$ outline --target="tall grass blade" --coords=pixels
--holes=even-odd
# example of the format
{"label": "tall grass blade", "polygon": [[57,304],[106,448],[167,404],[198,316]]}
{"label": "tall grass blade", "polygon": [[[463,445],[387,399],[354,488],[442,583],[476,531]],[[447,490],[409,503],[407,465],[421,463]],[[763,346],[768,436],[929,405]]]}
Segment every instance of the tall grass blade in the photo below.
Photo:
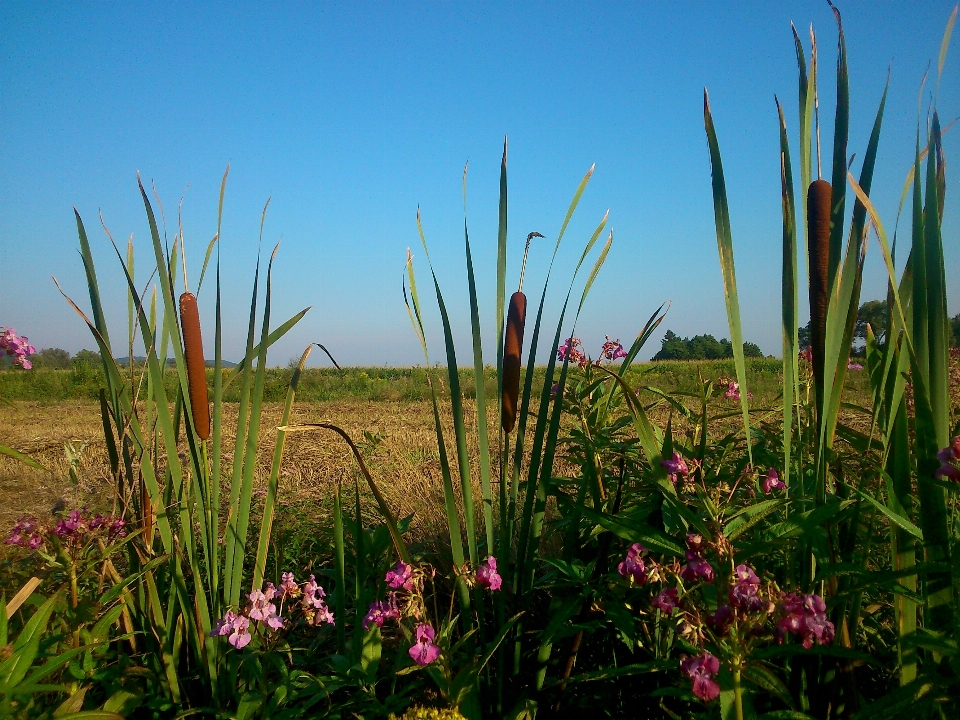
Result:
{"label": "tall grass blade", "polygon": [[495,549],[494,540],[493,507],[491,484],[491,468],[489,447],[486,396],[479,312],[472,256],[466,217],[466,168],[465,166],[463,183],[464,201],[464,222],[465,244],[473,346],[475,396],[480,474],[487,553],[492,555]]}
{"label": "tall grass blade", "polygon": [[847,151],[849,124],[849,81],[845,41],[840,12],[831,4],[838,28],[837,65],[837,90],[835,116],[832,179],[831,183],[833,190],[832,201],[830,246],[828,278],[831,291],[840,266],[843,241],[844,216],[846,187],[845,180],[848,166]]}
{"label": "tall grass blade", "polygon": [[461,482],[461,494],[464,510],[464,520],[470,561],[475,567],[478,562],[476,534],[476,518],[473,500],[473,491],[470,475],[470,465],[465,432],[463,402],[456,353],[450,321],[435,272],[430,259],[418,210],[417,225],[421,241],[425,251],[433,280],[443,328],[446,353],[449,388],[457,453],[458,468]]}
{"label": "tall grass blade", "polygon": [[732,237],[726,191],[719,146],[709,103],[709,97],[705,88],[704,93],[704,116],[711,161],[713,194],[718,246],[723,277],[725,301],[737,376],[740,389],[742,415],[749,458],[752,464],[752,447],[749,416],[748,395],[748,387],[743,349],[743,341],[733,253]]}
{"label": "tall grass blade", "polygon": [[937,449],[946,447],[949,441],[950,429],[949,363],[950,320],[947,309],[947,294],[943,253],[940,229],[941,218],[940,203],[941,188],[938,179],[942,172],[943,155],[938,114],[934,110],[931,129],[930,150],[927,160],[926,192],[923,214],[923,232],[926,267],[927,317],[929,364],[929,389]]}
{"label": "tall grass blade", "polygon": [[505,136],[501,165],[499,187],[498,241],[497,248],[496,326],[498,335],[497,357],[498,399],[502,394],[503,347],[505,328],[506,278],[508,215],[507,176],[507,158],[508,144]]}
{"label": "tall grass blade", "polygon": [[[928,562],[943,562],[949,567],[950,547],[944,491],[931,481],[938,466],[935,423],[919,356],[914,347],[911,334],[905,332],[904,337],[913,375],[915,410],[915,450],[918,477],[917,490],[920,525],[924,540],[924,559]],[[948,628],[952,622],[953,594],[950,571],[933,571],[928,574],[923,589],[928,628],[936,630]],[[866,207],[878,236],[886,265],[894,302],[901,324],[906,327],[905,313],[895,282],[893,262],[883,225],[868,197],[849,173],[848,180],[857,196]],[[914,269],[919,265],[914,258],[911,265]],[[913,334],[918,334],[914,325]]]}
{"label": "tall grass blade", "polygon": [[272,292],[272,266],[280,243],[273,250],[268,264],[267,281],[261,330],[260,352],[255,373],[246,440],[242,481],[237,509],[236,538],[232,568],[231,594],[229,604],[234,605],[239,603],[241,583],[252,497],[253,481],[256,465],[256,452],[259,441],[260,424],[263,393],[265,381]]}
{"label": "tall grass blade", "polygon": [[[784,481],[789,491],[792,460],[792,446],[794,405],[799,396],[798,338],[799,314],[798,266],[797,257],[797,230],[792,167],[784,115],[780,103],[776,101],[780,125],[781,192],[783,224],[782,247],[782,296],[783,380],[783,407]],[[802,59],[802,48],[799,52]]]}

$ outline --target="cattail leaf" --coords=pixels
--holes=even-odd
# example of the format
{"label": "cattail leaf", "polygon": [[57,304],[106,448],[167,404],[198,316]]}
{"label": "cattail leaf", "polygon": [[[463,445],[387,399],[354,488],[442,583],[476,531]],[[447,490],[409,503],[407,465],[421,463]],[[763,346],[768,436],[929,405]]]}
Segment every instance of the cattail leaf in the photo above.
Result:
{"label": "cattail leaf", "polygon": [[937,448],[945,447],[949,443],[950,429],[949,366],[950,320],[947,309],[947,293],[941,233],[940,186],[938,179],[944,163],[938,114],[934,110],[931,127],[930,152],[927,159],[926,189],[923,213],[923,241],[926,264],[926,299],[929,365],[928,377],[931,408],[933,415]]}
{"label": "cattail leaf", "polygon": [[492,554],[495,548],[494,538],[493,503],[491,484],[491,465],[489,447],[485,383],[479,310],[471,249],[466,217],[466,176],[467,170],[465,166],[463,182],[464,202],[464,233],[473,346],[474,366],[474,380],[481,490],[483,502],[483,511],[487,552]]}
{"label": "cattail leaf", "polygon": [[450,321],[436,275],[428,252],[419,212],[417,219],[418,230],[431,272],[441,317],[446,353],[448,377],[459,473],[460,477],[465,526],[470,561],[475,566],[479,562],[476,537],[476,519],[473,500],[473,489],[471,481],[470,465],[465,431],[463,404],[456,353]]}
{"label": "cattail leaf", "polygon": [[506,299],[507,234],[508,227],[507,160],[508,143],[505,136],[500,173],[497,259],[496,314],[496,324],[498,336],[497,357],[498,397],[502,395],[502,370],[504,334],[504,314]]}
{"label": "cattail leaf", "polygon": [[938,60],[938,85],[943,72],[946,57],[949,46],[952,33],[957,18],[958,8],[956,5],[948,20],[942,40]]}
{"label": "cattail leaf", "polygon": [[749,458],[752,464],[752,446],[750,426],[748,398],[749,394],[743,350],[742,331],[733,252],[732,237],[726,191],[719,146],[709,103],[708,92],[704,89],[704,117],[712,170],[712,183],[717,237],[721,268],[723,277],[725,301],[737,376],[740,388],[742,415]]}
{"label": "cattail leaf", "polygon": [[846,49],[841,17],[838,9],[831,4],[838,28],[837,63],[837,88],[834,129],[833,164],[831,184],[833,188],[829,260],[829,286],[832,290],[840,266],[843,241],[845,198],[846,185],[844,181],[847,171],[847,150],[849,127],[849,81]]}
{"label": "cattail leaf", "polygon": [[[783,350],[783,440],[784,448],[783,481],[789,490],[792,461],[792,424],[795,399],[799,397],[798,337],[799,319],[799,304],[796,213],[795,207],[792,168],[784,114],[779,102],[775,97],[779,119],[781,167],[781,197],[783,226],[782,241],[782,276],[781,311]],[[798,60],[802,61],[802,47],[798,47]]]}

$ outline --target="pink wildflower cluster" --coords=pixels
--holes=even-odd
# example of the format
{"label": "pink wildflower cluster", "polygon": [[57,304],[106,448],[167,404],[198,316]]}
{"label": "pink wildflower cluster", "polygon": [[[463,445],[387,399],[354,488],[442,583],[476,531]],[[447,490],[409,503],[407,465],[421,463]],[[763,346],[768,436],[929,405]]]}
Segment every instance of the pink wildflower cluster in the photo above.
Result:
{"label": "pink wildflower cluster", "polygon": [[[817,594],[799,596],[781,591],[774,582],[762,580],[751,566],[739,563],[728,576],[718,580],[715,568],[706,558],[708,550],[719,557],[721,572],[727,558],[732,558],[733,548],[721,537],[715,542],[709,542],[700,534],[692,533],[686,536],[685,564],[675,560],[668,564],[658,564],[641,543],[633,543],[618,568],[619,575],[638,587],[650,583],[677,580],[653,594],[650,605],[666,617],[677,617],[678,632],[690,644],[699,649],[700,654],[681,658],[680,670],[692,683],[693,694],[706,703],[719,697],[719,687],[714,679],[720,668],[720,660],[706,648],[718,648],[726,654],[731,644],[739,647],[739,653],[748,653],[750,647],[762,642],[783,642],[787,635],[798,636],[807,650],[815,644],[828,644],[834,640],[834,625],[827,619],[825,602]],[[703,589],[704,585],[714,585],[715,589]]]}
{"label": "pink wildflower cluster", "polygon": [[[729,381],[727,384],[727,389],[723,396],[728,399],[741,400],[741,395],[740,389],[738,383],[734,381]],[[753,394],[748,392],[747,397],[752,399]]]}
{"label": "pink wildflower cluster", "polygon": [[474,579],[477,586],[492,591],[498,591],[501,587],[502,583],[502,579],[497,570],[497,559],[493,556],[488,556],[486,560],[477,568]]}
{"label": "pink wildflower cluster", "polygon": [[61,545],[78,546],[83,544],[95,534],[106,535],[109,542],[126,536],[125,521],[121,518],[111,515],[91,514],[86,510],[75,510],[52,523],[44,523],[33,517],[22,517],[16,523],[5,543],[34,550],[42,546],[49,540],[56,539]]}
{"label": "pink wildflower cluster", "polygon": [[0,351],[5,351],[7,355],[14,358],[13,365],[18,366],[25,370],[32,369],[32,363],[27,359],[36,352],[36,348],[29,344],[27,336],[18,336],[14,328],[0,328]]}
{"label": "pink wildflower cluster", "polygon": [[852,361],[848,361],[847,369],[857,371],[863,370],[863,365],[855,362],[851,360]]}
{"label": "pink wildflower cluster", "polygon": [[693,691],[696,696],[705,702],[709,702],[719,697],[720,691],[718,683],[711,678],[718,673],[720,668],[719,660],[705,650],[701,655],[684,658],[681,662],[681,672],[693,681]]}
{"label": "pink wildflower cluster", "polygon": [[778,642],[782,643],[788,633],[800,637],[804,648],[810,649],[815,642],[819,645],[828,644],[833,641],[835,633],[834,624],[826,618],[826,604],[820,596],[813,594],[798,596],[792,593],[783,593],[776,612],[780,616],[775,633]]}
{"label": "pink wildflower cluster", "polygon": [[417,665],[424,666],[433,662],[440,656],[440,648],[433,642],[436,634],[432,625],[425,621],[425,613],[422,595],[424,571],[401,560],[390,570],[386,574],[384,579],[390,589],[385,600],[376,600],[370,606],[362,622],[363,629],[368,630],[374,626],[381,628],[387,620],[398,620],[402,617],[412,617],[418,621],[414,633],[414,642],[407,652]]}
{"label": "pink wildflower cluster", "polygon": [[686,540],[688,549],[684,552],[687,563],[680,571],[680,575],[686,582],[695,583],[701,581],[708,584],[713,583],[715,575],[714,567],[706,560],[702,556],[704,548],[704,540],[701,535],[691,533],[686,536]]}
{"label": "pink wildflower cluster", "polygon": [[[557,358],[562,361],[569,359],[569,364],[575,364],[584,369],[590,362],[580,339],[573,335],[557,348]],[[595,363],[599,365],[603,360],[614,361],[626,357],[627,353],[619,340],[611,340],[608,334],[601,348],[599,359]]]}
{"label": "pink wildflower cluster", "polygon": [[269,581],[263,589],[255,589],[249,594],[246,608],[239,613],[229,610],[215,624],[210,633],[211,637],[225,636],[230,644],[239,650],[250,643],[254,634],[281,630],[287,626],[287,620],[282,614],[286,609],[287,615],[300,614],[309,625],[334,624],[334,616],[325,602],[326,593],[317,583],[314,575],[301,585],[295,581],[293,573],[284,571],[279,588]]}
{"label": "pink wildflower cluster", "polygon": [[570,364],[576,364],[583,369],[588,363],[588,358],[583,350],[583,346],[579,338],[572,336],[565,341],[557,350],[557,358],[562,361],[568,359]]}
{"label": "pink wildflower cluster", "polygon": [[613,361],[626,357],[627,354],[619,340],[611,341],[609,336],[607,335],[601,351],[601,357],[606,360]]}
{"label": "pink wildflower cluster", "polygon": [[[441,650],[434,642],[436,631],[428,621],[423,598],[423,582],[426,575],[424,570],[401,560],[386,573],[384,580],[390,589],[385,600],[376,600],[370,605],[361,625],[366,631],[375,626],[381,629],[386,621],[412,618],[417,622],[414,633],[414,642],[407,652],[417,665],[424,666],[433,662],[439,657]],[[486,590],[497,591],[502,587],[502,579],[497,570],[497,559],[489,555],[471,574],[468,582]]]}
{"label": "pink wildflower cluster", "polygon": [[675,451],[671,458],[661,461],[661,465],[665,468],[672,483],[676,485],[679,478],[686,478],[689,474],[689,469],[685,461],[679,453]]}
{"label": "pink wildflower cluster", "polygon": [[812,346],[808,346],[801,350],[798,354],[798,358],[808,364],[812,365],[813,363]]}
{"label": "pink wildflower cluster", "polygon": [[937,459],[941,462],[941,466],[935,472],[935,477],[939,479],[947,478],[960,483],[960,467],[958,467],[958,461],[960,461],[960,436],[953,438],[948,446],[937,453]]}

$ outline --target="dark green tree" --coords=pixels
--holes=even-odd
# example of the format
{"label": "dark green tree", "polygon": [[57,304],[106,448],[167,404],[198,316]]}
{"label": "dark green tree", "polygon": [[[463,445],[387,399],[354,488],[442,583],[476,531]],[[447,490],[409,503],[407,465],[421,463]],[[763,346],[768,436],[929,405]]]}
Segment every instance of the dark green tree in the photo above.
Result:
{"label": "dark green tree", "polygon": [[[697,335],[691,338],[681,338],[669,329],[662,340],[662,348],[651,360],[673,360],[684,359],[693,360],[733,358],[732,342],[725,338],[718,340],[710,334]],[[749,357],[763,357],[763,353],[755,343],[744,342],[744,356]]]}
{"label": "dark green tree", "polygon": [[35,369],[66,369],[70,367],[70,355],[68,351],[60,348],[46,348],[39,351],[29,358]]}
{"label": "dark green tree", "polygon": [[880,346],[884,343],[886,336],[888,309],[886,300],[873,300],[863,303],[859,308],[855,327],[854,338],[866,341],[866,327],[869,323]]}

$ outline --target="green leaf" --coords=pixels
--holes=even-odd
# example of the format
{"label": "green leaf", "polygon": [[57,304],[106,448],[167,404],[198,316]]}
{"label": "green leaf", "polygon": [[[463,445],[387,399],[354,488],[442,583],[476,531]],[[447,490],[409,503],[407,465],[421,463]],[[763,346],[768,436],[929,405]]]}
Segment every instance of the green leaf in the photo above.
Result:
{"label": "green leaf", "polygon": [[704,89],[704,118],[710,155],[712,172],[712,183],[717,240],[724,286],[725,301],[738,382],[741,392],[741,405],[743,422],[749,459],[752,465],[752,447],[749,414],[748,398],[749,394],[746,374],[740,313],[733,252],[732,235],[725,184],[719,145],[710,109],[708,93]]}

